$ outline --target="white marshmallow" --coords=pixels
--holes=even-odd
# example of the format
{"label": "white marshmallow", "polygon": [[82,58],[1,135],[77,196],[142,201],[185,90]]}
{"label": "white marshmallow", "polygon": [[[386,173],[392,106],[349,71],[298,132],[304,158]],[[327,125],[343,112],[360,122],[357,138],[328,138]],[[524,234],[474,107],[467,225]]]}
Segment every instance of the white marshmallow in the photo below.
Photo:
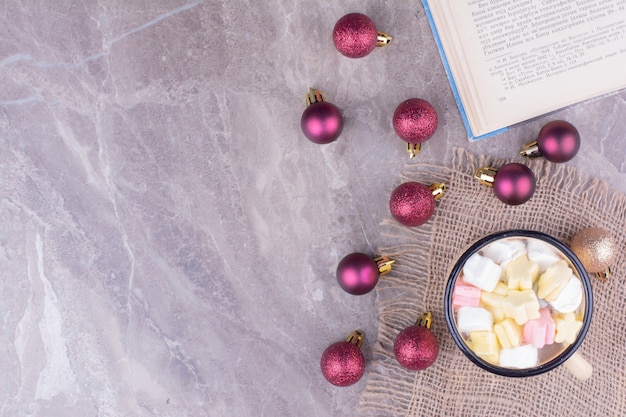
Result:
{"label": "white marshmallow", "polygon": [[493,318],[492,313],[485,309],[480,307],[474,307],[464,306],[459,308],[457,315],[457,328],[462,333],[467,333],[475,331],[492,331],[493,327]]}
{"label": "white marshmallow", "polygon": [[511,261],[525,254],[526,254],[526,247],[523,241],[518,239],[506,239],[493,242],[482,249],[483,255],[500,265],[503,269]]}
{"label": "white marshmallow", "polygon": [[528,242],[528,258],[532,261],[539,265],[540,272],[543,272],[550,266],[562,259],[558,254],[553,247],[539,240],[530,239]]}
{"label": "white marshmallow", "polygon": [[505,348],[500,351],[500,366],[511,368],[522,369],[535,367],[538,363],[538,348],[531,344],[529,344],[510,348]]}
{"label": "white marshmallow", "polygon": [[570,279],[563,290],[555,300],[551,302],[552,307],[560,313],[567,313],[574,312],[580,305],[582,301],[583,295],[582,285],[580,281],[576,276],[572,275]]}
{"label": "white marshmallow", "polygon": [[463,280],[468,283],[488,292],[493,292],[499,281],[502,273],[502,268],[490,259],[476,253],[468,258],[463,268]]}

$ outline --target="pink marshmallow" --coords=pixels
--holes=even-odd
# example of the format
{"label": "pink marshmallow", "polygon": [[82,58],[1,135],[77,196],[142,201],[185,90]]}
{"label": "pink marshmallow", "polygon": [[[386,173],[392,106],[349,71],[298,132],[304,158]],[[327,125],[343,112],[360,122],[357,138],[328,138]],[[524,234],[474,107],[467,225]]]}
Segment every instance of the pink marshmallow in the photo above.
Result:
{"label": "pink marshmallow", "polygon": [[472,285],[469,285],[464,282],[460,280],[456,282],[453,292],[452,299],[453,308],[458,308],[464,306],[478,307],[480,304],[481,289]]}
{"label": "pink marshmallow", "polygon": [[541,348],[545,346],[554,343],[556,328],[555,322],[551,316],[550,311],[546,308],[539,309],[540,317],[538,318],[527,321],[523,328],[523,340],[527,343],[531,344],[538,348]]}

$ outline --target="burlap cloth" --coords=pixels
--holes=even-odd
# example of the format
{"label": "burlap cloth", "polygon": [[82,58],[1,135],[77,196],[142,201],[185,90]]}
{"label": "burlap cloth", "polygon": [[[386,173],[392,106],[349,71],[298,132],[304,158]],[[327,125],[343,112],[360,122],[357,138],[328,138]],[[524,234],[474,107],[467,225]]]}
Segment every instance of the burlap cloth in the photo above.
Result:
{"label": "burlap cloth", "polygon": [[[626,268],[624,256],[626,221],[626,196],[610,191],[605,184],[582,173],[566,164],[556,164],[543,160],[526,161],[537,177],[537,188],[532,200],[520,206],[506,206],[495,197],[491,189],[478,183],[472,176],[476,168],[484,166],[501,166],[507,162],[484,156],[478,157],[462,149],[455,149],[451,167],[412,164],[404,170],[402,181],[412,180],[427,184],[444,181],[449,188],[427,224],[414,228],[401,226],[390,217],[382,222],[383,235],[391,247],[380,248],[380,253],[396,259],[394,271],[382,277],[376,289],[378,298],[379,329],[367,375],[368,381],[359,404],[359,409],[378,416],[538,416],[626,416],[626,284],[623,279]],[[477,367],[457,348],[447,330],[443,310],[443,297],[449,270],[455,260],[468,246],[487,234],[508,229],[533,229],[549,234],[568,244],[579,230],[592,226],[603,227],[615,237],[618,248],[613,277],[606,284],[592,277],[594,300],[593,317],[589,332],[579,350],[594,366],[594,375],[584,383],[574,379],[563,366],[542,375],[525,378],[510,378],[494,375]],[[417,372],[405,370],[394,360],[393,345],[396,335],[404,328],[412,324],[423,311],[432,311],[434,318],[431,328],[441,345],[437,362],[425,371]]]}

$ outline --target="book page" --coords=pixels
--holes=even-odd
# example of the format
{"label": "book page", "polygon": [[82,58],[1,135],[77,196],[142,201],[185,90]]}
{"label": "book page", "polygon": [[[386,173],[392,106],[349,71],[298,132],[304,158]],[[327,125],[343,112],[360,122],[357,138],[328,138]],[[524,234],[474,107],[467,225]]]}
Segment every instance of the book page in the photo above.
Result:
{"label": "book page", "polygon": [[442,42],[456,51],[446,50],[446,56],[450,52],[449,63],[472,128],[478,134],[504,127],[589,98],[626,87],[626,0],[449,0],[429,2],[438,30],[442,24]]}

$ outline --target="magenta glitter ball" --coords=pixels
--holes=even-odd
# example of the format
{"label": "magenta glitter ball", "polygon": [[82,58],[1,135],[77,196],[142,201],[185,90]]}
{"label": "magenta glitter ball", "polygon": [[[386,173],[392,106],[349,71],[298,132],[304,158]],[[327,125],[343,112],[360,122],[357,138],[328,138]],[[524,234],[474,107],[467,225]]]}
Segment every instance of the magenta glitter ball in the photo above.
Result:
{"label": "magenta glitter ball", "polygon": [[316,102],[307,107],[303,113],[301,119],[301,128],[306,137],[313,142],[319,144],[326,144],[332,142],[338,138],[342,131],[343,127],[343,117],[341,111],[335,105],[323,101]]}
{"label": "magenta glitter ball", "polygon": [[353,385],[363,376],[366,364],[364,356],[359,347],[354,344],[344,341],[331,344],[324,352],[321,358],[320,365],[322,373],[331,384],[342,387]]}
{"label": "magenta glitter ball", "polygon": [[578,152],[580,147],[580,136],[576,128],[571,124],[565,121],[559,120],[547,123],[540,131],[537,138],[537,145],[540,153],[549,161],[558,163],[570,161]]}
{"label": "magenta glitter ball", "polygon": [[378,281],[380,273],[377,264],[368,255],[361,253],[352,253],[343,258],[338,265],[336,273],[338,283],[343,290],[353,295],[362,295],[371,291],[376,285]]}
{"label": "magenta glitter ball", "polygon": [[535,190],[536,184],[535,176],[529,168],[524,165],[517,163],[511,163],[505,165],[498,169],[493,184],[493,190],[498,199],[507,204],[512,205],[516,205],[523,204],[531,198]]}
{"label": "magenta glitter ball", "polygon": [[414,325],[404,329],[396,338],[394,344],[394,353],[397,360],[404,367],[411,370],[423,370],[434,364],[439,352],[439,348],[437,340],[433,333],[425,327]]}
{"label": "magenta glitter ball", "polygon": [[428,221],[434,212],[435,206],[435,201],[430,189],[424,185],[416,182],[406,182],[397,187],[393,192],[391,196],[389,205],[392,216],[399,222],[406,226],[418,226],[423,224]]}
{"label": "magenta glitter ball", "polygon": [[428,140],[436,131],[438,124],[438,117],[436,111],[432,105],[423,99],[412,98],[401,103],[396,109],[393,116],[393,126],[396,133],[401,139],[408,143],[422,143]]}
{"label": "magenta glitter ball", "polygon": [[351,13],[340,18],[335,25],[333,32],[333,41],[338,51],[343,55],[350,58],[360,58],[370,54],[376,46],[378,35],[377,29],[373,21],[368,17],[359,13]]}

